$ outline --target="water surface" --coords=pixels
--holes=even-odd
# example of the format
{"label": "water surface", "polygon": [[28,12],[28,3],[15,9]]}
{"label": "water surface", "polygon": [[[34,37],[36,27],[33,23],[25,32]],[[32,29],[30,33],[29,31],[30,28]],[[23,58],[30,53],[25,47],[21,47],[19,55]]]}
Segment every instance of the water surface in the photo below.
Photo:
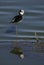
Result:
{"label": "water surface", "polygon": [[[11,20],[14,16],[18,14],[18,12],[20,9],[24,9],[25,12],[23,21],[17,25],[18,27],[18,36],[22,36],[20,37],[24,36],[28,36],[27,37],[31,36],[35,36],[34,32],[37,32],[35,31],[40,32],[41,32],[41,34],[37,33],[39,34],[37,35],[44,36],[44,0],[0,0],[0,45],[6,45],[6,47],[0,47],[0,65],[15,65],[13,64],[19,65],[17,64],[21,65],[25,65],[23,64],[28,65],[40,65],[38,64],[43,65],[44,65],[44,53],[40,53],[29,51],[33,49],[33,42],[30,46],[30,42],[34,41],[35,43],[35,40],[31,40],[29,39],[27,40],[26,38],[26,40],[22,38],[21,40],[19,39],[18,39],[20,43],[20,44],[25,42],[25,43],[29,44],[29,46],[25,46],[27,47],[21,45],[20,47],[22,47],[24,51],[24,52],[26,55],[26,56],[22,61],[20,58],[13,54],[12,54],[8,52],[12,49],[10,45],[14,42],[12,41],[15,41],[16,37],[15,39],[16,35],[16,25],[11,23],[10,25]],[[20,42],[21,41],[23,42]]]}

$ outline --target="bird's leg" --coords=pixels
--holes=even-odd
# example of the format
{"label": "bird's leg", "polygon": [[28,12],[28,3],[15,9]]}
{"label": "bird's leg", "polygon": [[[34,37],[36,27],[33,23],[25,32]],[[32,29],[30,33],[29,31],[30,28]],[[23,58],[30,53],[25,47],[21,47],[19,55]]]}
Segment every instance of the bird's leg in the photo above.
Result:
{"label": "bird's leg", "polygon": [[16,26],[16,46],[18,46],[17,42],[18,44],[18,42],[17,38],[18,34],[17,23]]}
{"label": "bird's leg", "polygon": [[35,31],[36,40],[37,44],[39,41],[38,36],[36,32]]}

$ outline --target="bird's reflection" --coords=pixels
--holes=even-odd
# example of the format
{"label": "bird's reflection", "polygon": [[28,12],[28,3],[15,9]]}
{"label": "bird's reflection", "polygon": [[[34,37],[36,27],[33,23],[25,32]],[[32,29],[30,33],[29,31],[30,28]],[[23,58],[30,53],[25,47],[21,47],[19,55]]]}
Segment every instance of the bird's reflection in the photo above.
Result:
{"label": "bird's reflection", "polygon": [[9,26],[7,30],[6,29],[6,33],[11,33],[16,31],[16,30],[15,26]]}
{"label": "bird's reflection", "polygon": [[22,60],[24,58],[24,54],[22,48],[18,47],[14,47],[10,52],[10,53],[18,55]]}

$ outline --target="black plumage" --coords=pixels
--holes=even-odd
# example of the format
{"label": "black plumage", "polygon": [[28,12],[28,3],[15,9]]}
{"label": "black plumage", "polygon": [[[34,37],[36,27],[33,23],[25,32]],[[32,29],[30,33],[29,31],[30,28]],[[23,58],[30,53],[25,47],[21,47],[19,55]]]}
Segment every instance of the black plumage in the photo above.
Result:
{"label": "black plumage", "polygon": [[15,16],[12,20],[12,23],[17,23],[21,21],[23,17],[21,16],[23,15],[19,15]]}
{"label": "black plumage", "polygon": [[19,10],[18,14],[19,13],[20,14],[14,17],[13,18],[11,21],[13,23],[17,23],[21,21],[23,17],[24,11],[25,10]]}

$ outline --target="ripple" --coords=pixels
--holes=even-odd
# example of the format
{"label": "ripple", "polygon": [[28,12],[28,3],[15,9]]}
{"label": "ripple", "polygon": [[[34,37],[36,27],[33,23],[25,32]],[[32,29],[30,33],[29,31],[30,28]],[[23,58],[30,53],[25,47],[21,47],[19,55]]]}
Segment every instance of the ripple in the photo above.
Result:
{"label": "ripple", "polygon": [[1,6],[0,9],[8,9],[9,8],[10,9],[19,8],[16,6]]}
{"label": "ripple", "polygon": [[44,5],[37,5],[33,7],[40,8],[44,8]]}
{"label": "ripple", "polygon": [[28,16],[38,16],[38,17],[44,14],[44,11],[36,10],[28,10],[24,13]]}
{"label": "ripple", "polygon": [[1,10],[0,14],[6,15],[4,14],[8,15],[6,14],[13,14],[10,12],[2,12]]}
{"label": "ripple", "polygon": [[31,30],[23,29],[19,29],[20,32],[37,32],[44,33],[44,31],[38,30]]}
{"label": "ripple", "polygon": [[44,13],[44,11],[36,10],[28,10],[25,12],[29,12],[38,13]]}
{"label": "ripple", "polygon": [[[31,39],[32,37],[32,39],[37,37],[33,35],[34,36],[24,35],[18,35],[17,38],[21,38],[19,39],[24,38],[26,39],[29,38]],[[12,38],[12,37],[16,38],[16,35],[6,34],[2,34],[1,36],[0,34],[0,38],[2,36],[3,37]],[[40,38],[44,38],[44,36],[37,36]]]}

